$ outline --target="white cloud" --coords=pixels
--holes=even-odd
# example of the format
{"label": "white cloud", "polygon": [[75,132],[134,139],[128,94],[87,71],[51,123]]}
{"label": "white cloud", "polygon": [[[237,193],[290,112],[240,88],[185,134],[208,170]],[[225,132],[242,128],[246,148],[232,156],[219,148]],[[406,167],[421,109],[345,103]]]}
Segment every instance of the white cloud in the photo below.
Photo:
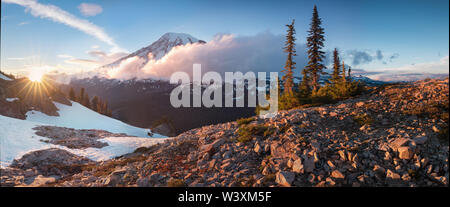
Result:
{"label": "white cloud", "polygon": [[[216,71],[220,73],[240,71],[244,73],[250,71],[266,72],[273,71],[279,72],[283,68],[286,58],[283,48],[284,37],[281,35],[274,35],[268,32],[250,36],[216,35],[214,39],[204,44],[192,44],[176,47],[170,51],[167,55],[157,61],[152,59],[141,68],[144,59],[134,58],[129,60],[116,67],[102,72],[107,74],[111,78],[125,79],[134,78],[169,78],[174,72],[183,71],[192,74],[192,64],[197,63],[202,64],[202,72],[212,71]],[[300,76],[300,71],[306,64],[307,60],[305,45],[297,43],[297,56],[294,60],[298,63],[295,71],[295,75]]]}
{"label": "white cloud", "polygon": [[101,6],[96,4],[86,3],[81,3],[78,7],[78,8],[83,15],[86,16],[94,16],[99,14],[102,13],[103,10]]}
{"label": "white cloud", "polygon": [[42,4],[35,0],[2,0],[2,2],[7,3],[11,3],[19,5],[25,7],[25,11],[36,17],[44,18],[49,19],[55,22],[61,23],[77,29],[98,39],[104,42],[113,47],[111,51],[123,51],[114,41],[108,34],[103,31],[103,29],[92,23],[84,19],[80,19],[64,10],[56,6],[48,4]]}
{"label": "white cloud", "polygon": [[[449,71],[448,73],[449,67],[449,56],[445,56],[438,61],[404,66],[395,68],[389,68],[376,70],[372,70],[366,74],[370,78],[377,80],[390,81],[412,81],[427,78],[448,77]],[[364,71],[360,74],[364,75]]]}

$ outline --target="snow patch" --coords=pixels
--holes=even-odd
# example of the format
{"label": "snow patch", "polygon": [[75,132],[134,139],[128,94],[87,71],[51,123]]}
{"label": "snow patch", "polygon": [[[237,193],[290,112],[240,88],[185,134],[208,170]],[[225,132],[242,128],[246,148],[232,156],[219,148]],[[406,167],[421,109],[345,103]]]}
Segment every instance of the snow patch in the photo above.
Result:
{"label": "snow patch", "polygon": [[125,154],[133,152],[136,149],[140,147],[148,147],[158,143],[162,143],[169,138],[151,138],[129,137],[106,137],[108,138],[99,139],[96,141],[105,142],[109,145],[102,148],[71,149],[66,150],[70,152],[78,155],[83,156],[95,161],[99,161],[106,160]]}
{"label": "snow patch", "polygon": [[33,128],[43,124],[40,123],[12,118],[0,115],[0,167],[4,168],[10,165],[14,159],[19,159],[25,154],[34,151],[52,148],[59,148],[80,156],[83,156],[95,161],[107,160],[121,155],[133,152],[136,148],[143,147],[148,147],[166,140],[169,138],[154,138],[132,137],[109,137],[97,140],[99,141],[108,143],[109,146],[101,148],[70,149],[64,146],[56,145],[39,141],[42,140],[49,140],[49,138],[38,136]]}
{"label": "snow patch", "polygon": [[[59,109],[59,116],[50,116],[38,111],[31,111],[27,112],[27,116],[26,120],[29,121],[41,123],[47,125],[72,128],[77,129],[95,129],[108,131],[114,133],[124,133],[128,135],[140,137],[150,137],[148,135],[149,129],[145,129],[132,126],[115,119],[100,114],[87,108],[80,104],[76,102],[72,102],[72,106],[65,105],[60,103],[54,102],[55,106]],[[166,137],[155,133],[152,137],[157,138],[163,138]]]}
{"label": "snow patch", "polygon": [[0,79],[7,80],[7,81],[11,81],[11,79],[0,73]]}
{"label": "snow patch", "polygon": [[17,101],[20,99],[18,98],[6,98],[6,101],[11,102]]}

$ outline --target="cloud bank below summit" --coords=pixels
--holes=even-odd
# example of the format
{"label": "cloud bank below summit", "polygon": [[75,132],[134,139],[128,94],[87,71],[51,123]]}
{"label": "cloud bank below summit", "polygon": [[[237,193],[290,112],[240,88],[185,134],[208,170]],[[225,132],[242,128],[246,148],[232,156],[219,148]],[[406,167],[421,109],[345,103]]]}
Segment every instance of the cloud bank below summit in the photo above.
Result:
{"label": "cloud bank below summit", "polygon": [[[157,60],[150,58],[150,61],[143,66],[144,60],[136,57],[131,58],[114,68],[108,68],[103,72],[108,78],[125,79],[136,78],[140,79],[151,78],[159,78],[168,79],[174,72],[183,71],[192,75],[192,68],[193,64],[201,64],[203,73],[210,71],[215,71],[224,74],[224,72],[234,72],[239,71],[244,73],[249,71],[260,72],[279,72],[283,67],[285,60],[285,56],[283,49],[284,36],[280,35],[274,35],[268,31],[254,36],[238,36],[227,34],[221,34],[217,35],[210,41],[205,44],[190,44],[175,47],[161,59]],[[297,63],[297,68],[303,68],[307,62],[306,49],[305,44],[297,44],[297,56],[295,60]],[[296,70],[300,75],[300,69]]]}

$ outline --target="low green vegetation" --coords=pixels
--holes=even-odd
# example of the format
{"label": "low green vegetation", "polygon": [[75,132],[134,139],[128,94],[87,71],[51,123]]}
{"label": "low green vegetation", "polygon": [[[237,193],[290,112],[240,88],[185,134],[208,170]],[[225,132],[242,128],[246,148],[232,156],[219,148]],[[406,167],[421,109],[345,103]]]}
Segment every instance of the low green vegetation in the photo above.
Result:
{"label": "low green vegetation", "polygon": [[237,120],[237,124],[240,126],[250,124],[248,123],[252,123],[250,122],[257,120],[253,117],[248,117],[250,118],[242,118]]}
{"label": "low green vegetation", "polygon": [[366,124],[369,125],[373,123],[373,119],[367,114],[358,114],[354,116],[353,119],[356,122],[361,126],[366,125]]}
{"label": "low green vegetation", "polygon": [[250,125],[243,125],[237,130],[238,136],[237,141],[240,142],[244,143],[250,141],[255,136],[261,136],[266,137],[272,135],[275,131],[275,129],[264,124],[252,124]]}

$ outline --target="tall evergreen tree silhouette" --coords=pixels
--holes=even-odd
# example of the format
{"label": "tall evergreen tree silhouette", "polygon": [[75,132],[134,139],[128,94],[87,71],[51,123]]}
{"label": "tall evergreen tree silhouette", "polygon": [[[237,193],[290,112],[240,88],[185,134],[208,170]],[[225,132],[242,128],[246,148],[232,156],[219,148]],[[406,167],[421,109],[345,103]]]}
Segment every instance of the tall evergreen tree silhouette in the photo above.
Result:
{"label": "tall evergreen tree silhouette", "polygon": [[337,83],[341,82],[342,78],[340,76],[340,62],[338,50],[335,48],[333,52],[333,71],[331,80],[333,84],[337,84]]}
{"label": "tall evergreen tree silhouette", "polygon": [[296,56],[295,41],[296,39],[294,35],[296,34],[294,26],[295,20],[293,20],[291,24],[287,24],[286,27],[288,28],[286,38],[284,50],[287,54],[287,58],[284,69],[281,71],[284,72],[284,77],[283,75],[282,79],[284,83],[284,93],[287,93],[292,94],[294,85],[293,78],[293,71],[296,67],[296,63],[293,59],[294,56]]}
{"label": "tall evergreen tree silhouette", "polygon": [[85,95],[83,99],[82,104],[83,105],[88,108],[91,108],[90,99],[88,93],[85,93]]}
{"label": "tall evergreen tree silhouette", "polygon": [[349,65],[348,70],[348,77],[349,81],[353,80],[351,78],[351,68]]}
{"label": "tall evergreen tree silhouette", "polygon": [[78,98],[77,99],[80,104],[83,104],[83,101],[85,97],[85,89],[83,88],[80,89],[80,94]]}
{"label": "tall evergreen tree silhouette", "polygon": [[302,71],[302,80],[299,86],[299,95],[301,99],[303,99],[308,98],[311,92],[311,87],[310,89],[309,81],[310,81],[308,76],[308,72],[306,68],[305,67]]}
{"label": "tall evergreen tree silhouette", "polygon": [[69,99],[73,101],[76,101],[76,96],[73,88],[70,88],[69,93]]}
{"label": "tall evergreen tree silhouette", "polygon": [[321,20],[318,13],[316,5],[314,7],[313,12],[312,21],[310,25],[310,29],[308,32],[307,42],[308,52],[307,50],[309,61],[306,67],[310,76],[311,80],[311,84],[314,91],[318,91],[319,84],[318,82],[321,74],[323,74],[323,69],[327,68],[321,63],[325,57],[325,53],[321,50],[324,46],[324,40],[325,42],[324,34],[324,30],[321,26]]}
{"label": "tall evergreen tree silhouette", "polygon": [[92,99],[91,103],[91,107],[94,111],[99,112],[100,112],[99,107],[98,109],[99,103],[99,98],[96,96],[95,95]]}
{"label": "tall evergreen tree silhouette", "polygon": [[342,78],[343,82],[346,82],[346,75],[345,64],[343,60],[342,67]]}

